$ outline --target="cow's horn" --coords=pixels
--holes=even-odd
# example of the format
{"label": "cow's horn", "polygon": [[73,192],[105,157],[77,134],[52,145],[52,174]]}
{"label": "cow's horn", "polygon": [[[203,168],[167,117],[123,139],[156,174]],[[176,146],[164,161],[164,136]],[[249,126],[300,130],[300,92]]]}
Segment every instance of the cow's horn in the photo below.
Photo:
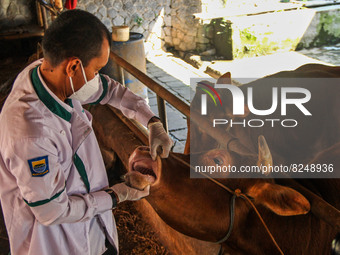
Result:
{"label": "cow's horn", "polygon": [[231,74],[230,72],[226,72],[226,73],[219,77],[216,83],[217,84],[231,84]]}
{"label": "cow's horn", "polygon": [[266,175],[270,173],[269,168],[273,164],[271,152],[270,151],[265,138],[262,134],[258,138],[258,166],[266,166],[268,171],[266,171]]}

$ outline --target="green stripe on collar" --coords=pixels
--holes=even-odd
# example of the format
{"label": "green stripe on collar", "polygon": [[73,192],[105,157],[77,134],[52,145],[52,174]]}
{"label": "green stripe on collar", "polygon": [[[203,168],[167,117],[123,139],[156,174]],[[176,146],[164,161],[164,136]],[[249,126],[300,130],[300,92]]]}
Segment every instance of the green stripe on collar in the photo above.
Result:
{"label": "green stripe on collar", "polygon": [[73,108],[73,106],[72,99],[68,98],[64,101]]}
{"label": "green stripe on collar", "polygon": [[77,169],[77,170],[81,177],[85,185],[88,192],[90,192],[90,185],[87,174],[85,168],[85,167],[81,159],[78,155],[79,154],[75,153],[73,159],[74,159],[74,163]]}
{"label": "green stripe on collar", "polygon": [[33,85],[33,86],[39,98],[45,105],[48,109],[58,116],[67,121],[70,121],[72,114],[69,112],[56,101],[48,92],[44,87],[39,78],[38,73],[38,66],[32,70],[31,78]]}
{"label": "green stripe on collar", "polygon": [[96,101],[90,104],[92,104],[92,105],[100,103],[103,98],[104,98],[107,93],[108,87],[108,83],[106,79],[103,75],[100,74],[100,77],[102,82],[103,88],[103,92],[99,99]]}
{"label": "green stripe on collar", "polygon": [[35,207],[46,204],[47,203],[59,197],[65,189],[65,188],[64,186],[63,190],[57,193],[49,199],[42,200],[35,202],[29,203],[27,200],[23,199],[27,205],[29,205],[31,207]]}

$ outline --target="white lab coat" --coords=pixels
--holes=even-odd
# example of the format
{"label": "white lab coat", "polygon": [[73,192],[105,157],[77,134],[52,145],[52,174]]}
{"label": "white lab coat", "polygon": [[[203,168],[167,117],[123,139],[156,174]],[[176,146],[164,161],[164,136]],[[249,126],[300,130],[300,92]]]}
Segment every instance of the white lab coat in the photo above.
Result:
{"label": "white lab coat", "polygon": [[[93,255],[93,247],[100,247],[96,254],[102,254],[105,250],[104,241],[106,237],[118,250],[118,241],[116,228],[111,209],[112,205],[111,197],[103,190],[109,185],[103,161],[97,141],[91,125],[92,117],[77,100],[73,100],[67,104],[55,96],[48,88],[42,79],[39,70],[34,68],[41,64],[43,60],[38,60],[24,69],[17,77],[10,94],[3,107],[0,117],[0,197],[12,255],[60,255],[64,254],[73,255]],[[98,92],[89,98],[88,102],[100,101],[101,104],[109,104],[121,110],[128,118],[134,118],[146,126],[149,119],[154,115],[144,100],[123,87],[118,83],[106,76],[102,76],[101,86]],[[103,230],[97,235],[89,234],[95,229]]]}

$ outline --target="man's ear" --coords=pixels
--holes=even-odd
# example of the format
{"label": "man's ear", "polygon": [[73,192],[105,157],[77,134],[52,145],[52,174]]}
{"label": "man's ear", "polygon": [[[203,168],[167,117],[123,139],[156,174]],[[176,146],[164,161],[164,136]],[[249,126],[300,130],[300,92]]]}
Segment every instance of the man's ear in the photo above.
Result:
{"label": "man's ear", "polygon": [[296,191],[291,188],[275,184],[269,183],[257,183],[248,190],[247,194],[255,199],[255,203],[261,204],[269,209],[278,215],[283,216],[289,216],[305,214],[309,213],[310,207],[310,203],[303,195]]}
{"label": "man's ear", "polygon": [[80,68],[80,60],[77,58],[71,58],[71,60],[70,58],[66,64],[66,73],[68,77],[73,77],[75,74],[78,68]]}

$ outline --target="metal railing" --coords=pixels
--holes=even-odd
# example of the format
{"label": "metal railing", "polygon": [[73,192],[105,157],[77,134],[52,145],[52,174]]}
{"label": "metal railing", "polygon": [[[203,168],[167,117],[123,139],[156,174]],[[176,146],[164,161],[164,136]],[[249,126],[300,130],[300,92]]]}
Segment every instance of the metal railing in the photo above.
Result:
{"label": "metal railing", "polygon": [[159,116],[163,124],[164,128],[168,131],[167,126],[167,117],[166,113],[165,100],[189,119],[199,126],[200,128],[213,138],[218,141],[223,141],[223,144],[227,144],[231,138],[228,134],[219,129],[211,129],[211,123],[200,115],[199,113],[194,111],[190,111],[190,106],[156,82],[146,74],[141,71],[135,67],[113,52],[111,51],[110,55],[110,59],[113,61],[119,66],[123,68],[132,75],[136,78],[152,91],[156,93],[157,97],[157,103],[159,112]]}
{"label": "metal railing", "polygon": [[[228,144],[229,140],[232,139],[228,134],[220,129],[212,129],[210,123],[198,113],[194,111],[190,111],[190,106],[164,88],[141,71],[111,51],[110,57],[117,65],[122,67],[150,89],[156,93],[159,112],[159,115],[162,121],[163,125],[166,125],[166,117],[165,100],[182,113],[189,119],[189,118],[210,136],[221,143]],[[292,179],[281,179],[282,182],[298,190],[308,198],[311,202],[311,212],[318,218],[335,227],[339,230],[340,228],[340,214],[339,210],[335,208],[321,198]],[[135,134],[144,144],[148,143],[147,133],[145,129],[141,129],[141,125],[136,122],[132,122],[125,117],[115,109],[111,108],[116,114]]]}

